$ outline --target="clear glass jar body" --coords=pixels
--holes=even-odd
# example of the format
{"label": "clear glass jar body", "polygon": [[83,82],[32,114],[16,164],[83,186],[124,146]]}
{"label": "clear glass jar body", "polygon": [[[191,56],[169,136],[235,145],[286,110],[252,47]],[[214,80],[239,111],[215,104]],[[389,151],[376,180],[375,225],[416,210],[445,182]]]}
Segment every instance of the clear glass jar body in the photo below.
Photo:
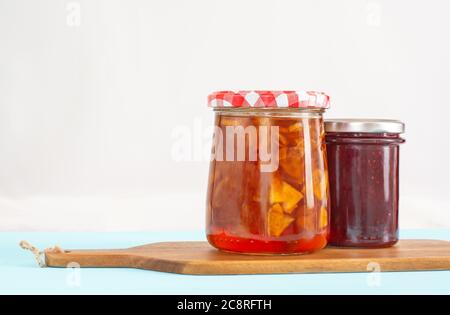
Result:
{"label": "clear glass jar body", "polygon": [[330,182],[331,210],[330,245],[349,247],[388,247],[394,245],[398,240],[399,171],[399,144],[405,142],[398,134],[384,133],[337,133],[331,132],[326,135]]}
{"label": "clear glass jar body", "polygon": [[[215,133],[207,196],[207,215],[206,228],[207,238],[211,245],[221,250],[253,254],[287,254],[312,252],[326,246],[329,229],[329,194],[325,139],[323,119],[321,111],[305,110],[256,109],[242,110],[221,110],[215,113]],[[245,135],[245,145],[239,144],[237,129]],[[239,151],[239,146],[245,148],[245,160],[237,152],[227,155],[231,151]],[[220,146],[224,153],[220,158]]]}

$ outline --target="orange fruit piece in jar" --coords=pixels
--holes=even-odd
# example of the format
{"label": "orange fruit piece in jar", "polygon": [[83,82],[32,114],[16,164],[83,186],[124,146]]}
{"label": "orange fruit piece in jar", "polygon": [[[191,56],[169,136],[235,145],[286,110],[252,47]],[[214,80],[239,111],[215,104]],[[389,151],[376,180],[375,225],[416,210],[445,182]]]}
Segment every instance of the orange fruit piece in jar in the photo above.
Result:
{"label": "orange fruit piece in jar", "polygon": [[293,178],[298,179],[302,178],[302,176],[304,169],[304,155],[302,150],[300,150],[296,147],[291,147],[287,148],[280,148],[280,165],[282,170],[287,174]]}
{"label": "orange fruit piece in jar", "polygon": [[213,191],[212,204],[214,208],[218,208],[224,205],[225,202],[227,197],[224,198],[223,196],[226,196],[229,191],[229,189],[227,189],[229,185],[229,179],[230,178],[226,177],[220,180],[216,181],[214,187]]}
{"label": "orange fruit piece in jar", "polygon": [[288,129],[289,132],[299,132],[303,130],[303,127],[301,123],[300,122],[296,122],[298,123],[295,123],[289,126]]}
{"label": "orange fruit piece in jar", "polygon": [[271,184],[270,191],[270,201],[272,205],[278,203],[282,205],[282,209],[287,213],[291,213],[296,207],[299,201],[303,198],[303,194],[287,183],[276,177],[274,177]]}
{"label": "orange fruit piece in jar", "polygon": [[289,144],[288,138],[281,133],[279,135],[279,145],[281,146],[285,146]]}
{"label": "orange fruit piece in jar", "polygon": [[326,208],[324,207],[323,206],[320,210],[319,219],[319,228],[322,229],[326,228],[328,225],[328,212]]}
{"label": "orange fruit piece in jar", "polygon": [[317,198],[321,200],[325,198],[326,198],[327,186],[328,185],[327,180],[327,174],[323,171],[319,169],[315,169],[313,172],[313,177],[314,193]]}
{"label": "orange fruit piece in jar", "polygon": [[220,125],[225,126],[238,126],[243,124],[237,119],[232,118],[228,117],[221,117],[220,124]]}
{"label": "orange fruit piece in jar", "polygon": [[313,213],[306,215],[302,215],[297,218],[297,225],[300,230],[305,231],[315,232],[316,230],[316,224],[315,220],[316,216],[315,217],[314,213]]}
{"label": "orange fruit piece in jar", "polygon": [[269,209],[268,216],[268,235],[277,237],[280,236],[283,232],[295,219],[290,216],[285,214],[281,205],[279,204],[275,204]]}

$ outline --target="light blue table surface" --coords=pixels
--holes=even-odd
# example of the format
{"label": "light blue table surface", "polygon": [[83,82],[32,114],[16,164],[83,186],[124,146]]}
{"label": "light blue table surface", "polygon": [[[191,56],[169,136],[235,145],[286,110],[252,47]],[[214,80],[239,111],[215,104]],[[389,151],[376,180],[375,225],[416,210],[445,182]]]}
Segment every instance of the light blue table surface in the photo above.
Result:
{"label": "light blue table surface", "polygon": [[[42,249],[57,244],[64,248],[124,248],[158,241],[203,240],[203,232],[169,233],[18,233],[2,232],[0,236],[0,294],[209,294],[385,294],[450,294],[450,271],[363,273],[265,275],[215,276],[199,276],[181,275],[133,269],[74,269],[38,268],[31,254],[19,248],[18,244],[20,240],[25,239]],[[450,229],[440,230],[406,230],[401,233],[401,238],[439,239],[450,240]]]}

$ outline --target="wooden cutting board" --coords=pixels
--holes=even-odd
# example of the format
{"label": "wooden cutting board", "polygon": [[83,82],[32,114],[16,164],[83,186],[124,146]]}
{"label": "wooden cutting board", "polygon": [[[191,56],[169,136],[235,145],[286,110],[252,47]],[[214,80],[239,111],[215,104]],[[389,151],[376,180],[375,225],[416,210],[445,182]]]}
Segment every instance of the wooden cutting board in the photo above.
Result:
{"label": "wooden cutting board", "polygon": [[303,273],[349,272],[382,271],[449,270],[450,270],[450,242],[439,240],[403,240],[393,247],[381,249],[347,249],[330,247],[312,254],[302,255],[270,256],[236,254],[218,251],[205,242],[173,242],[155,243],[127,249],[111,250],[74,250],[59,252],[45,252],[47,267],[65,267],[72,263],[78,264],[82,267],[117,267],[136,268],[182,274],[209,275],[234,274],[270,274]]}

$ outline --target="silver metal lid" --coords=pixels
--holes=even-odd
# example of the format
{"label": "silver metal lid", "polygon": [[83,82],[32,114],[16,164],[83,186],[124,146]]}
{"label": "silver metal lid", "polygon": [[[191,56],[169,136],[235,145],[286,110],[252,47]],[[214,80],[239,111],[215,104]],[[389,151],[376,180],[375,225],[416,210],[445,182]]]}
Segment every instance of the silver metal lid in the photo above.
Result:
{"label": "silver metal lid", "polygon": [[329,119],[325,121],[325,132],[340,132],[363,133],[397,133],[399,134],[405,132],[405,126],[403,122],[397,120],[377,119]]}

